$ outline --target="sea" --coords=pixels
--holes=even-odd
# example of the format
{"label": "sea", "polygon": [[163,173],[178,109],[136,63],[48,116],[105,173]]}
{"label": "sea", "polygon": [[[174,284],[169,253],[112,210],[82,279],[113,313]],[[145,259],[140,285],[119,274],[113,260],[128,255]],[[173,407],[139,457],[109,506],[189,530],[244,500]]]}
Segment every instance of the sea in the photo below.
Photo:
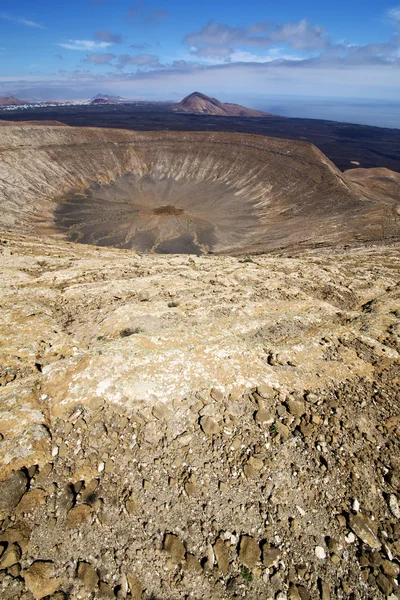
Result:
{"label": "sea", "polygon": [[320,98],[299,96],[295,97],[281,96],[283,97],[271,97],[267,100],[253,99],[251,104],[247,104],[254,108],[278,115],[291,117],[321,119],[390,128],[400,128],[400,101],[387,101],[356,99],[347,100],[331,98]]}

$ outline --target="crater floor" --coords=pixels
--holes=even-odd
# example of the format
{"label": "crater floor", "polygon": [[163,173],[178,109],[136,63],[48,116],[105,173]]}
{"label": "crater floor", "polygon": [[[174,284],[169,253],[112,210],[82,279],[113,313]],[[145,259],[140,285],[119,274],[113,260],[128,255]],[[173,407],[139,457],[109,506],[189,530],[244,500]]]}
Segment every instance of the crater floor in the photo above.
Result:
{"label": "crater floor", "polygon": [[64,232],[71,241],[102,246],[112,246],[120,248],[133,248],[142,252],[152,252],[166,254],[203,254],[209,252],[222,239],[238,239],[246,237],[246,225],[257,220],[255,216],[246,214],[244,205],[241,214],[231,206],[236,204],[234,188],[222,183],[210,181],[201,181],[175,180],[171,177],[156,178],[150,175],[142,177],[127,174],[106,185],[93,184],[85,193],[69,195],[59,203],[55,210],[55,225],[57,229]]}

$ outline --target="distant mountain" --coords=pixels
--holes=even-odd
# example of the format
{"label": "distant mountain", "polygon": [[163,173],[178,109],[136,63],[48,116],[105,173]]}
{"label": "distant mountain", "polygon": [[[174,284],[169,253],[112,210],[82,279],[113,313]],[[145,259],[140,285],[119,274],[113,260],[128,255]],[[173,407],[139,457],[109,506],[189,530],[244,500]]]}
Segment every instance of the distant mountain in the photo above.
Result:
{"label": "distant mountain", "polygon": [[226,116],[249,116],[258,117],[272,114],[252,109],[237,104],[229,103],[222,103],[216,99],[198,92],[195,92],[185,97],[179,104],[173,106],[173,110],[193,113]]}
{"label": "distant mountain", "polygon": [[103,94],[98,94],[91,99],[91,104],[118,104],[126,99],[120,96],[115,96]]}
{"label": "distant mountain", "polygon": [[7,96],[9,97],[0,97],[0,106],[4,106],[21,105],[29,104],[29,102],[20,99],[12,96]]}

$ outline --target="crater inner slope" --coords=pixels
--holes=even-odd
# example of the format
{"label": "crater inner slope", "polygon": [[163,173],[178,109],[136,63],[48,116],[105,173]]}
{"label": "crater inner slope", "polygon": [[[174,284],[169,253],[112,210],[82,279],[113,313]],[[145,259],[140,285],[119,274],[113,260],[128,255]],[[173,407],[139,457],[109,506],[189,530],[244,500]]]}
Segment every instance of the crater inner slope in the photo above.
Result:
{"label": "crater inner slope", "polygon": [[392,240],[399,237],[400,221],[398,208],[400,193],[389,193],[372,178],[369,186],[361,186],[354,178],[342,173],[314,146],[307,143],[242,134],[186,132],[139,132],[105,129],[13,125],[2,127],[0,177],[0,203],[3,214],[3,223],[8,231],[47,234],[87,244],[106,245],[151,252],[200,254],[208,252],[231,253],[258,252],[287,248],[304,248]]}

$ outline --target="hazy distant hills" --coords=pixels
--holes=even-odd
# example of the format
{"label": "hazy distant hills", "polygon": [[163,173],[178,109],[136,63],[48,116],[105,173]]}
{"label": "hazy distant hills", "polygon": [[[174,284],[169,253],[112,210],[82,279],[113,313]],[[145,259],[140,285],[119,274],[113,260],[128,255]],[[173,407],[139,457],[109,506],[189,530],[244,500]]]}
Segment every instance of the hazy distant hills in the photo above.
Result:
{"label": "hazy distant hills", "polygon": [[264,112],[257,110],[248,108],[237,104],[229,103],[222,103],[215,98],[213,98],[199,92],[195,92],[185,97],[179,104],[177,104],[172,108],[176,111],[180,111],[192,113],[213,115],[222,116],[246,116],[257,117],[270,115],[271,113]]}
{"label": "hazy distant hills", "polygon": [[[208,96],[199,92],[195,92],[185,97],[181,102],[172,105],[172,109],[177,112],[184,112],[197,114],[221,116],[254,117],[260,117],[272,115],[270,113],[249,108],[233,103],[223,103],[216,99]],[[117,105],[129,103],[129,100],[117,95],[99,94],[84,102],[93,105]],[[11,96],[0,98],[0,107],[14,106],[32,104],[39,104],[43,105],[48,104],[75,103],[72,101],[63,102],[51,101],[38,101],[30,102]]]}
{"label": "hazy distant hills", "polygon": [[[39,105],[54,104],[74,104],[74,101],[41,100],[37,98],[29,100],[23,100],[13,96],[8,96],[4,97],[0,97],[0,107],[14,106],[27,105],[34,105],[41,104]],[[126,102],[126,99],[120,96],[115,96],[103,94],[98,94],[90,99],[89,103],[93,105],[100,104],[117,104],[121,103]],[[86,103],[89,101],[83,101]]]}
{"label": "hazy distant hills", "polygon": [[92,98],[90,102],[92,105],[101,104],[118,104],[121,102],[126,102],[126,99],[120,96],[109,95],[105,94],[98,94]]}

